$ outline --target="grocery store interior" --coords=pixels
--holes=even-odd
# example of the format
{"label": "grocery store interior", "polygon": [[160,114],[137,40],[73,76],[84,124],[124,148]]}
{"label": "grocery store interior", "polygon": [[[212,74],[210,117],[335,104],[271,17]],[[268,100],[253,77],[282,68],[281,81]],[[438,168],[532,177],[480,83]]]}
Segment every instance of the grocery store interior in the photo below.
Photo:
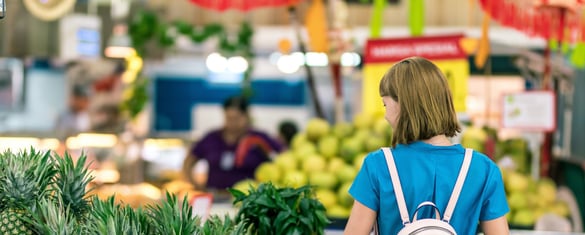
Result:
{"label": "grocery store interior", "polygon": [[[379,94],[379,80],[392,65],[410,56],[422,56],[434,62],[447,78],[462,131],[450,139],[452,143],[471,148],[488,156],[501,170],[510,212],[505,215],[512,234],[585,234],[585,128],[585,2],[577,0],[0,0],[0,151],[0,201],[14,199],[23,208],[40,198],[10,198],[15,195],[37,195],[22,185],[13,183],[14,172],[22,172],[22,180],[41,182],[37,165],[54,165],[59,173],[65,162],[33,157],[21,166],[8,158],[39,151],[80,162],[87,172],[66,169],[92,178],[72,177],[68,184],[82,186],[83,198],[113,199],[113,204],[149,210],[166,203],[171,193],[188,206],[195,229],[206,228],[202,234],[245,234],[238,216],[248,213],[269,213],[259,199],[272,186],[270,198],[288,188],[299,189],[292,194],[311,202],[311,212],[293,208],[297,220],[266,216],[255,215],[257,234],[342,234],[354,202],[348,191],[369,153],[391,145],[392,129],[384,117],[384,106]],[[35,234],[53,234],[47,218],[40,217],[47,224],[31,226]],[[0,207],[0,220],[15,215],[10,203]],[[226,134],[230,128],[238,128],[245,121],[245,133]],[[205,227],[205,221],[216,221],[218,215],[223,224]],[[57,190],[64,194],[76,188],[61,186]],[[164,221],[162,227],[173,227],[177,221]],[[124,231],[125,221],[111,226]],[[58,226],[69,226],[69,215]],[[31,159],[48,161],[31,165]],[[9,234],[1,221],[0,231]],[[227,188],[245,192],[245,197]],[[68,214],[64,210],[46,212]],[[225,222],[230,215],[234,223]]]}

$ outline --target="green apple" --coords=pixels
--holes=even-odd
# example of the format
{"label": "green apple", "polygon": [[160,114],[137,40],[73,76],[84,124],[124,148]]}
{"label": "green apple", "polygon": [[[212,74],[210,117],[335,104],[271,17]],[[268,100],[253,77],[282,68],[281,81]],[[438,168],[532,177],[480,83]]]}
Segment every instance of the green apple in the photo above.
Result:
{"label": "green apple", "polygon": [[240,191],[246,194],[248,194],[250,189],[252,188],[256,188],[258,186],[258,182],[254,181],[256,180],[248,179],[243,179],[245,180],[238,181],[238,182],[234,184],[232,188]]}
{"label": "green apple", "polygon": [[318,118],[313,118],[308,121],[306,128],[306,134],[308,139],[312,141],[316,141],[320,138],[328,134],[330,130],[330,126],[328,122],[324,119]]}
{"label": "green apple", "polygon": [[523,192],[523,193],[528,189],[530,182],[529,183],[530,179],[529,176],[523,175],[517,172],[508,172],[507,176],[506,177],[507,181],[503,183],[505,183],[506,190],[511,193],[514,192]]}
{"label": "green apple", "polygon": [[280,169],[275,163],[271,162],[265,162],[261,164],[256,169],[254,175],[257,181],[262,182],[273,182],[275,183],[279,181],[281,176],[281,171]]}
{"label": "green apple", "polygon": [[282,153],[275,157],[273,161],[280,169],[286,172],[286,171],[295,170],[298,168],[298,161],[294,154],[291,152],[287,151]]}
{"label": "green apple", "polygon": [[319,139],[318,143],[318,147],[319,153],[323,156],[327,158],[331,158],[337,155],[338,153],[339,147],[339,143],[338,139],[334,136],[333,135],[329,135]]}
{"label": "green apple", "polygon": [[313,154],[305,158],[302,162],[302,171],[308,174],[315,172],[321,172],[325,170],[327,165],[327,161],[324,158],[317,154]]}
{"label": "green apple", "polygon": [[343,183],[349,182],[353,182],[357,174],[357,171],[353,166],[349,165],[345,165],[335,172],[335,173],[339,181]]}
{"label": "green apple", "polygon": [[336,205],[337,205],[337,197],[336,193],[329,189],[325,189],[321,188],[323,189],[317,189],[315,193],[316,197],[326,209],[331,208]]}
{"label": "green apple", "polygon": [[356,114],[353,118],[353,124],[355,128],[362,129],[370,129],[370,128],[372,125],[374,118],[374,116],[368,113],[362,112],[363,113]]}
{"label": "green apple", "polygon": [[340,205],[335,205],[327,209],[326,214],[326,215],[331,218],[348,218],[350,214],[350,209]]}
{"label": "green apple", "polygon": [[339,154],[346,162],[351,163],[357,155],[358,154],[364,151],[364,146],[362,140],[359,138],[353,137],[351,137],[343,140],[340,148],[340,152]]}
{"label": "green apple", "polygon": [[512,217],[511,224],[523,226],[530,226],[534,225],[537,218],[533,211],[529,209],[524,209],[516,211]]}
{"label": "green apple", "polygon": [[294,135],[291,141],[291,149],[295,150],[301,146],[305,143],[309,142],[309,141],[306,134],[304,133],[296,133],[298,134]]}
{"label": "green apple", "polygon": [[309,156],[317,153],[317,149],[315,145],[313,143],[309,142],[304,142],[306,143],[299,144],[301,145],[294,149],[294,153],[296,158],[301,161]]}
{"label": "green apple", "polygon": [[513,192],[507,197],[510,208],[515,209],[521,209],[528,208],[528,199],[526,194],[524,193],[526,192]]}
{"label": "green apple", "polygon": [[342,167],[346,164],[344,160],[338,157],[334,157],[336,158],[333,158],[328,161],[327,168],[326,170],[329,172],[337,172]]}
{"label": "green apple", "polygon": [[377,118],[374,123],[372,129],[375,134],[380,136],[387,137],[391,137],[392,133],[392,129],[390,125],[386,119],[382,117],[383,118]]}
{"label": "green apple", "polygon": [[556,200],[556,196],[557,192],[555,183],[552,179],[548,178],[543,178],[536,182],[536,192],[539,196],[540,200],[544,201],[547,203],[552,203]]}
{"label": "green apple", "polygon": [[374,135],[365,140],[365,151],[369,152],[374,151],[383,147],[387,146],[391,143],[387,143],[385,138],[381,136],[375,135]]}
{"label": "green apple", "polygon": [[283,178],[281,182],[282,185],[291,187],[296,188],[306,185],[307,185],[308,181],[306,174],[298,170],[295,170],[291,171],[285,172]]}
{"label": "green apple", "polygon": [[338,183],[338,181],[336,177],[333,173],[321,171],[322,172],[314,172],[310,173],[309,178],[309,184],[316,186],[316,188],[321,189],[333,189]]}
{"label": "green apple", "polygon": [[353,134],[354,128],[351,123],[345,122],[338,122],[334,124],[333,129],[333,133],[336,137],[340,139],[348,137]]}
{"label": "green apple", "polygon": [[347,182],[342,184],[341,185],[337,191],[337,195],[339,204],[344,207],[350,207],[353,203],[354,199],[351,196],[348,191],[352,184],[352,182]]}
{"label": "green apple", "polygon": [[368,153],[361,153],[357,155],[353,161],[353,165],[354,167],[357,171],[361,170],[363,163]]}

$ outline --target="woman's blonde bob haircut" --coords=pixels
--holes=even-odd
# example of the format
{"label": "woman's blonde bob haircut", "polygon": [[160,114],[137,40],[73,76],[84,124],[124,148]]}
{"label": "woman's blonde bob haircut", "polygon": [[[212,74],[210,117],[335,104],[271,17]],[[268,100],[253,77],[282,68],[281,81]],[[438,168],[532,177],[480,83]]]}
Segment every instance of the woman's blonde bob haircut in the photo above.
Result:
{"label": "woman's blonde bob haircut", "polygon": [[461,130],[454,107],[452,97],[447,80],[438,67],[429,60],[419,57],[409,57],[397,63],[389,69],[383,77],[380,83],[379,90],[381,97],[388,96],[398,103],[400,107],[400,113],[393,133],[392,146],[394,147],[398,144],[408,144],[415,141],[429,139],[435,136],[443,134],[448,137],[453,137]]}

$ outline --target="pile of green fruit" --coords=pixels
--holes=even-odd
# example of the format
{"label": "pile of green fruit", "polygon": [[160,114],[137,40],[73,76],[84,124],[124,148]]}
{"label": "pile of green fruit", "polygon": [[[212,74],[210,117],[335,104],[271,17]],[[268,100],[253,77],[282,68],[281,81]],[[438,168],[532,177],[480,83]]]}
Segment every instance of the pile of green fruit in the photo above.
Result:
{"label": "pile of green fruit", "polygon": [[273,161],[264,163],[257,168],[254,179],[245,180],[238,183],[233,187],[243,191],[247,189],[250,184],[254,185],[263,182],[271,182],[276,185],[295,187],[310,185],[315,188],[316,197],[325,206],[329,218],[348,218],[353,201],[348,191],[368,152],[390,145],[392,132],[390,125],[383,117],[365,114],[357,114],[351,123],[347,122],[336,123],[332,125],[325,120],[316,118],[309,120],[304,131],[294,136],[291,144],[291,148],[277,156]]}
{"label": "pile of green fruit", "polygon": [[541,216],[547,213],[551,213],[565,218],[569,217],[570,213],[568,205],[563,201],[557,199],[557,188],[555,182],[549,178],[542,178],[538,180],[534,180],[531,176],[512,170],[503,169],[502,174],[506,191],[508,203],[511,210],[506,216],[511,226],[528,227],[532,227]]}

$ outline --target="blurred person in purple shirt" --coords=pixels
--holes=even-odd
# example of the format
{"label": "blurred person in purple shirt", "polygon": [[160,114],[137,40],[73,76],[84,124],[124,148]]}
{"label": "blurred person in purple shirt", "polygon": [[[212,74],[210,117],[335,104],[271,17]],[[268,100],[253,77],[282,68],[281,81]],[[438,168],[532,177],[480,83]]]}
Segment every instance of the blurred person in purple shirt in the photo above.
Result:
{"label": "blurred person in purple shirt", "polygon": [[[218,190],[222,191],[232,186],[237,182],[244,179],[250,179],[254,178],[254,171],[263,162],[268,161],[279,152],[283,150],[283,145],[277,140],[272,138],[266,133],[253,129],[248,112],[249,103],[245,98],[238,96],[228,98],[223,104],[224,116],[224,123],[223,127],[209,132],[205,135],[190,148],[189,154],[185,159],[183,165],[183,173],[186,178],[195,185],[196,189]],[[206,185],[200,185],[197,180],[193,179],[192,170],[197,161],[202,159],[206,160],[208,164],[208,173]]]}

